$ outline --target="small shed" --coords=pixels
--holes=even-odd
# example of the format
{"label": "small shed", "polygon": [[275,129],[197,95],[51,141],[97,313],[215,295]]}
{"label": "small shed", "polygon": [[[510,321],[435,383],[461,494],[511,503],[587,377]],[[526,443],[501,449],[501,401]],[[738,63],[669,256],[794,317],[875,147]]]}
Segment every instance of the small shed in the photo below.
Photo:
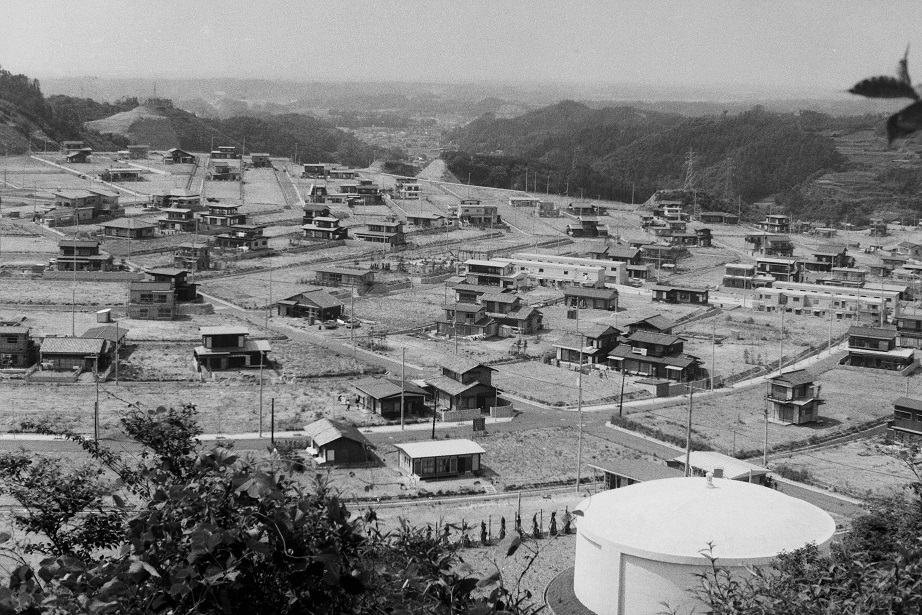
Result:
{"label": "small shed", "polygon": [[303,432],[310,442],[306,450],[317,464],[343,464],[366,463],[373,460],[373,456],[369,450],[373,446],[370,442],[355,426],[348,424],[328,419],[320,419],[306,426]]}
{"label": "small shed", "polygon": [[467,439],[455,439],[394,444],[398,451],[398,469],[418,479],[455,477],[470,473],[479,475],[481,471],[481,455],[486,452],[479,444]]}

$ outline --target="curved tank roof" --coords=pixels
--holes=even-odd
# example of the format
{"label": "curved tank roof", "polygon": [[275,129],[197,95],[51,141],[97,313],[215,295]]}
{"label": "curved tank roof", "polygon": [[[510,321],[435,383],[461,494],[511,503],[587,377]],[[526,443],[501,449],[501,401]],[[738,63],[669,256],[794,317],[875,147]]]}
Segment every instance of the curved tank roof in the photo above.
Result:
{"label": "curved tank roof", "polygon": [[660,561],[684,564],[700,564],[709,544],[713,546],[712,553],[724,565],[753,565],[767,563],[784,551],[791,551],[812,543],[821,547],[829,543],[836,529],[835,521],[828,513],[809,503],[786,495],[767,487],[729,479],[713,479],[710,487],[707,478],[678,477],[645,482],[596,494],[580,503],[584,516],[576,521],[578,530],[592,540],[610,542],[622,552]]}

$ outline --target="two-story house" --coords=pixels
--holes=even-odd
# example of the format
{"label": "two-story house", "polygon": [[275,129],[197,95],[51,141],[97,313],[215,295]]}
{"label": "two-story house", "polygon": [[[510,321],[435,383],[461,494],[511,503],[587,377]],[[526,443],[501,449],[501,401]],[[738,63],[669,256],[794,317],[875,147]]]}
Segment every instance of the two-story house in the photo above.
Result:
{"label": "two-story house", "polygon": [[157,282],[170,284],[177,302],[194,302],[197,298],[197,285],[187,280],[188,272],[184,269],[178,268],[160,267],[147,270],[147,274],[150,275],[153,281]]}
{"label": "two-story house", "polygon": [[543,315],[541,311],[526,304],[523,299],[514,293],[496,292],[491,292],[480,297],[480,304],[486,309],[486,316],[496,321],[499,326],[498,334],[502,337],[510,335],[539,333],[543,325]]}
{"label": "two-story house", "polygon": [[306,239],[335,240],[346,239],[348,235],[348,229],[340,226],[340,220],[331,214],[329,207],[323,204],[307,203],[304,207],[302,230]]}
{"label": "two-story house", "polygon": [[482,286],[489,286],[503,288],[516,288],[525,277],[525,274],[517,274],[514,263],[495,260],[468,259],[463,266],[467,284]]}
{"label": "two-story house", "polygon": [[755,264],[747,263],[729,263],[725,265],[725,271],[722,281],[722,285],[726,288],[751,289],[759,288],[770,285],[776,280],[772,277],[758,272]]}
{"label": "two-story house", "polygon": [[398,246],[405,245],[406,241],[402,223],[396,220],[382,220],[384,221],[372,222],[367,223],[365,230],[354,230],[353,235],[355,239],[369,242],[386,244],[390,246]]}
{"label": "two-story house", "polygon": [[181,208],[171,208],[163,211],[165,215],[158,218],[158,225],[161,231],[190,232],[195,232],[197,221],[194,215],[195,212],[191,209]]}
{"label": "two-story house", "polygon": [[893,402],[894,409],[893,418],[888,424],[887,434],[890,439],[906,442],[919,442],[922,438],[922,400],[905,397],[900,397]]}
{"label": "two-story house", "polygon": [[707,305],[709,301],[709,293],[708,289],[704,288],[664,285],[657,285],[652,287],[652,300],[660,302],[689,304],[700,305]]}
{"label": "two-story house", "polygon": [[809,260],[804,260],[804,270],[810,272],[822,272],[831,273],[834,268],[849,268],[854,267],[855,258],[848,255],[846,246],[826,245],[814,249],[812,253],[813,258]]}
{"label": "two-story house", "polygon": [[610,365],[617,370],[657,378],[683,382],[695,379],[698,374],[700,362],[698,358],[684,353],[684,340],[675,335],[642,331],[637,331],[624,338],[624,342],[608,354]]}
{"label": "two-story house", "polygon": [[895,328],[885,328],[858,326],[852,326],[848,333],[848,355],[842,362],[847,365],[905,372],[908,368],[914,364],[914,352],[912,348],[898,348],[897,341],[900,334]]}
{"label": "two-story house", "polygon": [[756,271],[759,276],[770,277],[774,280],[785,282],[800,282],[802,279],[802,264],[798,259],[785,257],[767,257],[758,257],[756,260]]}
{"label": "two-story house", "polygon": [[790,233],[790,216],[779,214],[771,214],[766,216],[763,221],[756,223],[756,227],[768,233],[785,234]]}
{"label": "two-story house", "polygon": [[95,240],[61,239],[58,244],[59,253],[55,263],[55,268],[59,271],[110,271],[113,266],[113,256],[100,254],[100,242]]}
{"label": "two-story house", "polygon": [[264,227],[260,225],[245,225],[244,224],[231,226],[227,232],[216,235],[214,239],[217,247],[230,249],[249,250],[261,250],[268,249],[268,238],[263,235]]}
{"label": "two-story house", "polygon": [[203,224],[211,226],[233,226],[246,224],[247,216],[238,212],[240,205],[233,204],[213,203],[208,203],[208,213],[200,213],[200,219]]}
{"label": "two-story house", "polygon": [[767,385],[766,402],[769,421],[786,424],[799,424],[813,422],[819,418],[818,407],[820,403],[820,386],[814,384],[815,377],[809,371],[802,369],[781,374],[768,380]]}
{"label": "two-story house", "polygon": [[37,357],[37,351],[34,341],[31,337],[29,328],[20,326],[0,326],[0,369],[13,368],[27,368],[34,364]]}
{"label": "two-story house", "polygon": [[498,323],[493,319],[487,316],[486,307],[482,305],[469,303],[454,303],[443,306],[444,313],[443,318],[435,323],[439,334],[464,337],[469,336],[494,337],[498,332]]}
{"label": "two-story house", "polygon": [[752,245],[751,251],[755,254],[761,254],[766,256],[793,257],[794,246],[789,237],[784,235],[750,234],[745,236],[745,242]]}
{"label": "two-story house", "polygon": [[130,318],[150,320],[173,320],[175,316],[175,297],[172,285],[168,282],[142,281],[134,281],[129,283],[129,301],[128,312]]}
{"label": "two-story house", "polygon": [[565,334],[560,341],[554,344],[557,361],[579,365],[582,357],[582,364],[602,364],[607,362],[609,353],[618,346],[620,331],[612,326],[601,324],[593,324],[583,331]]}
{"label": "two-story house", "polygon": [[491,406],[496,405],[497,390],[491,383],[493,368],[469,359],[459,357],[442,363],[441,376],[425,380],[427,387],[431,390],[436,410],[458,410],[478,408],[485,412]]}
{"label": "two-story house", "polygon": [[894,319],[899,335],[899,345],[904,348],[922,348],[922,315],[900,315]]}
{"label": "two-story house", "polygon": [[198,244],[189,242],[177,244],[173,253],[173,263],[174,267],[190,271],[204,271],[210,269],[211,265],[210,258],[210,247],[207,243],[203,244]]}
{"label": "two-story house", "polygon": [[268,353],[272,350],[268,340],[248,340],[249,332],[247,328],[235,326],[213,326],[199,328],[202,339],[202,345],[194,349],[193,354],[198,365],[212,371],[251,367],[257,367],[268,364]]}
{"label": "two-story house", "polygon": [[479,200],[473,199],[462,199],[458,205],[454,205],[450,207],[451,218],[463,224],[467,224],[481,227],[494,225],[500,222],[497,205],[485,204]]}

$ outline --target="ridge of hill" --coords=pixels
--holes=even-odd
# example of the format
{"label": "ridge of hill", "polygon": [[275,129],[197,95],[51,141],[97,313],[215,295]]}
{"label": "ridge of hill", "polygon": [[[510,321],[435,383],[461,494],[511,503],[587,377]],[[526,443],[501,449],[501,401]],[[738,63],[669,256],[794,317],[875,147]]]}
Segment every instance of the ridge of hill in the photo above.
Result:
{"label": "ridge of hill", "polygon": [[146,144],[155,149],[167,149],[180,146],[179,138],[173,128],[169,119],[146,106],[139,106],[102,119],[85,122],[84,126],[89,129],[104,134],[116,134],[126,137],[133,143]]}

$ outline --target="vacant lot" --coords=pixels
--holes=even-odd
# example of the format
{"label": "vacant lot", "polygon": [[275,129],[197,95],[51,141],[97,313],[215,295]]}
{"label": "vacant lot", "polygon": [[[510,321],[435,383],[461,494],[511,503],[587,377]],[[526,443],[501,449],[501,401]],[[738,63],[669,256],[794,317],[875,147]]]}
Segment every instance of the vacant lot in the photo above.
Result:
{"label": "vacant lot", "polygon": [[[768,431],[769,449],[785,443],[806,440],[812,436],[820,437],[893,414],[893,399],[905,393],[907,379],[911,390],[919,387],[922,377],[918,375],[907,378],[897,376],[883,370],[850,368],[836,368],[817,376],[816,383],[821,385],[821,398],[825,401],[820,407],[821,421],[804,425],[785,425],[770,423]],[[764,385],[744,389],[728,394],[695,399],[693,413],[693,427],[698,437],[720,451],[732,454],[741,450],[749,450],[756,454],[761,452],[764,438]],[[684,438],[687,415],[687,398],[673,406],[650,411],[639,410],[631,415],[632,419]]]}
{"label": "vacant lot", "polygon": [[885,496],[902,491],[907,484],[918,480],[905,463],[896,457],[903,447],[895,444],[887,444],[879,437],[846,443],[840,446],[812,451],[806,453],[774,457],[774,466],[781,464],[800,470],[807,470],[812,482],[861,498],[872,496]]}
{"label": "vacant lot", "polygon": [[[492,381],[502,390],[544,403],[570,407],[576,407],[578,396],[578,372],[564,367],[557,367],[534,361],[529,362],[498,365]],[[584,405],[618,400],[621,388],[621,377],[617,372],[594,371],[582,377]],[[647,396],[645,390],[631,383],[635,378],[628,377],[625,386],[626,397]]]}

